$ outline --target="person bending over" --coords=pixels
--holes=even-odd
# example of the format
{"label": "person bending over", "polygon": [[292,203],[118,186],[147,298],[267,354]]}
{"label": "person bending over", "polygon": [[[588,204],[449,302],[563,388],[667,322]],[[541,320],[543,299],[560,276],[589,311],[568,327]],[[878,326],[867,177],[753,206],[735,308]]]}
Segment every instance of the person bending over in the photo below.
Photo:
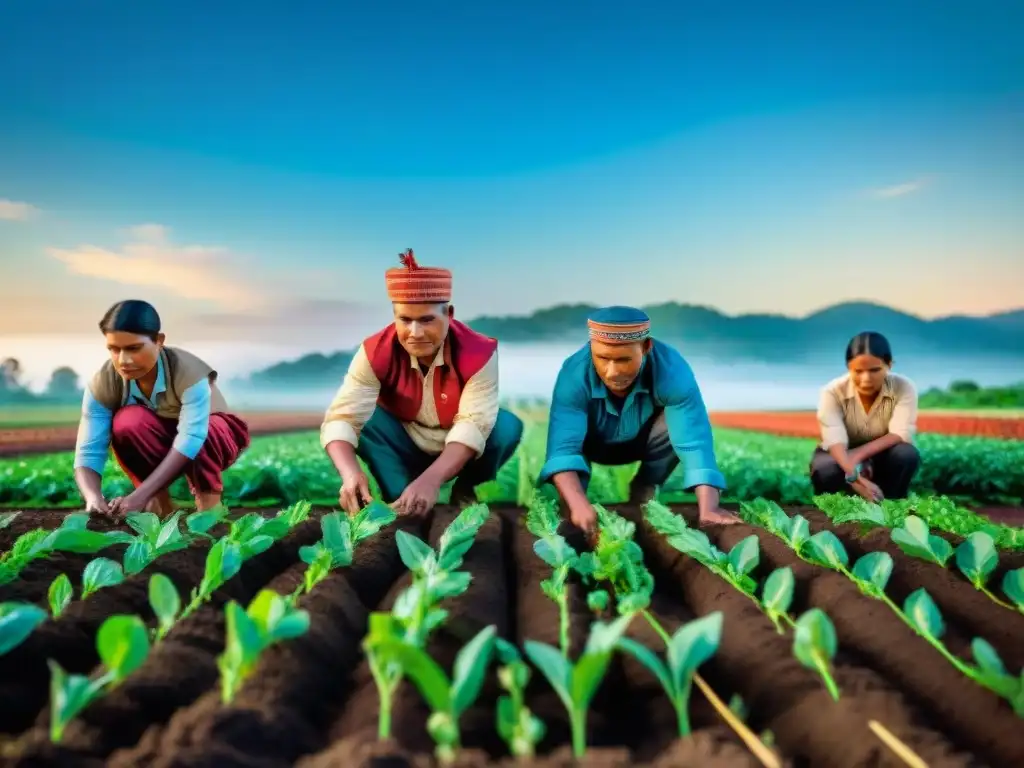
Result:
{"label": "person bending over", "polygon": [[[112,306],[99,323],[110,358],[93,377],[85,389],[74,459],[74,475],[88,511],[117,516],[148,509],[165,518],[174,511],[167,487],[184,473],[200,511],[221,504],[222,474],[250,444],[247,422],[231,413],[216,384],[217,372],[196,356],[181,349],[166,346],[159,315],[153,306],[141,300],[126,300]],[[108,500],[102,494],[101,479],[110,449],[135,488],[129,495]]]}
{"label": "person bending over", "polygon": [[815,494],[853,491],[869,501],[906,498],[912,480],[920,465],[920,455],[913,443],[918,409],[918,397],[914,384],[907,378],[891,372],[893,360],[890,345],[885,337],[875,332],[863,332],[852,338],[846,349],[847,373],[831,381],[822,389],[817,413],[822,440],[815,450],[810,463],[810,477]]}
{"label": "person bending over", "polygon": [[681,461],[685,489],[695,489],[702,524],[737,522],[736,516],[719,508],[720,491],[727,486],[716,462],[710,423],[696,379],[687,361],[671,346],[650,337],[650,319],[641,309],[617,306],[597,310],[588,321],[590,340],[563,363],[555,384],[550,411],[546,458],[537,482],[552,482],[568,509],[572,523],[592,536],[596,523],[595,511],[585,495],[593,464],[622,465],[640,461],[640,467],[630,486],[630,503],[647,503]]}
{"label": "person bending over", "polygon": [[387,270],[385,279],[395,321],[363,342],[356,351],[343,382],[326,413],[321,430],[321,443],[341,476],[340,505],[353,515],[371,500],[368,478],[356,459],[362,458],[379,485],[384,500],[401,514],[424,515],[436,504],[441,486],[454,477],[451,504],[460,505],[475,501],[475,486],[495,478],[500,467],[515,453],[524,429],[519,418],[499,406],[497,341],[475,332],[455,318],[451,303],[452,277],[447,269],[419,266],[411,249],[400,255],[401,267]]}

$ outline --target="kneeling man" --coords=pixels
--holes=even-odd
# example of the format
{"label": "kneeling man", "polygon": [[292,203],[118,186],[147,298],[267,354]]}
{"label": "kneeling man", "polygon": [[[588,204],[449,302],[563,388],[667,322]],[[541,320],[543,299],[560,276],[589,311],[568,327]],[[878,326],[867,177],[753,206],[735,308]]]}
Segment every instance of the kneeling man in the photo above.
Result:
{"label": "kneeling man", "polygon": [[353,514],[371,500],[368,479],[356,459],[361,457],[377,481],[385,500],[401,514],[424,515],[437,503],[440,486],[456,476],[451,502],[458,505],[475,501],[475,486],[495,478],[500,467],[514,454],[522,435],[523,424],[515,415],[499,407],[497,341],[477,333],[455,319],[451,303],[452,275],[447,269],[418,266],[411,249],[400,255],[401,267],[386,271],[386,284],[394,313],[394,322],[364,341],[356,351],[344,381],[327,411],[321,430],[321,442],[342,478],[340,505]]}
{"label": "kneeling man", "polygon": [[640,467],[630,487],[630,503],[648,502],[681,461],[683,468],[683,483],[686,489],[695,489],[702,524],[737,523],[737,517],[719,507],[720,492],[726,483],[716,464],[710,422],[693,371],[680,353],[666,344],[650,337],[650,320],[644,311],[628,307],[609,307],[596,311],[588,321],[590,341],[565,361],[556,380],[550,413],[546,460],[539,477],[539,483],[552,482],[567,507],[573,524],[591,534],[595,531],[596,515],[586,495],[592,464],[622,465],[640,461]]}

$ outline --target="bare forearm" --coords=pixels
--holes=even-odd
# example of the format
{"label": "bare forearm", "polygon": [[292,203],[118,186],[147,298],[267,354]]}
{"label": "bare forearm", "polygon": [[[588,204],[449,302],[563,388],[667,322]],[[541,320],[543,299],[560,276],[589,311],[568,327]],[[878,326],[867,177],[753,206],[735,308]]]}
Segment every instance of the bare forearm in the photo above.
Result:
{"label": "bare forearm", "polygon": [[140,485],[137,490],[139,494],[150,497],[165,489],[183,473],[190,460],[187,456],[172,448],[168,454],[152,473]]}
{"label": "bare forearm", "polygon": [[694,488],[699,510],[702,513],[710,512],[718,509],[720,498],[720,494],[719,489],[709,485],[699,485]]}
{"label": "bare forearm", "polygon": [[83,498],[96,497],[102,497],[102,479],[100,475],[91,469],[84,467],[79,467],[74,470],[74,475],[76,483]]}
{"label": "bare forearm", "polygon": [[575,508],[578,504],[587,502],[586,493],[577,472],[569,471],[554,474],[550,479],[562,499],[570,509]]}
{"label": "bare forearm", "polygon": [[885,435],[848,452],[848,455],[852,465],[858,464],[902,442],[903,438],[896,434],[890,433]]}
{"label": "bare forearm", "polygon": [[853,459],[845,446],[841,444],[836,444],[829,447],[828,452],[830,456],[834,459],[847,476],[851,474],[853,470],[859,462]]}
{"label": "bare forearm", "polygon": [[358,473],[360,469],[354,446],[350,443],[344,440],[336,440],[329,443],[326,447],[326,452],[332,461],[340,476],[344,479]]}
{"label": "bare forearm", "polygon": [[475,455],[475,451],[467,446],[456,442],[452,442],[447,444],[443,450],[426,470],[425,474],[440,485],[457,476]]}

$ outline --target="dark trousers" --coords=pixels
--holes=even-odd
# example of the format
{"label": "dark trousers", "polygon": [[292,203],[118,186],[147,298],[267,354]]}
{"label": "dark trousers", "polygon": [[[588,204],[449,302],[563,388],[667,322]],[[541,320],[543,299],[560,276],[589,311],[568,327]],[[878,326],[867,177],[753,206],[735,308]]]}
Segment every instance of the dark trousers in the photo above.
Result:
{"label": "dark trousers", "polygon": [[[664,484],[680,462],[671,441],[664,412],[659,409],[641,428],[636,437],[622,443],[608,443],[591,434],[585,438],[582,451],[585,460],[590,464],[618,466],[641,462],[633,481],[643,485],[659,486]],[[589,486],[590,475],[579,477],[585,489]]]}
{"label": "dark trousers", "polygon": [[[920,465],[920,455],[914,444],[900,443],[877,454],[863,463],[864,470],[870,467],[870,480],[879,486],[886,499],[903,499],[907,497],[911,482]],[[815,449],[810,464],[810,478],[815,494],[853,492],[845,480],[845,473],[830,454],[819,447]]]}
{"label": "dark trousers", "polygon": [[[437,457],[425,453],[419,449],[402,426],[401,422],[382,408],[377,407],[361,432],[357,453],[377,481],[384,501],[389,504],[396,500],[410,483],[426,470]],[[523,423],[515,414],[500,408],[495,425],[486,441],[483,455],[468,462],[457,478],[457,483],[468,489],[495,479],[499,470],[515,453],[523,433]]]}
{"label": "dark trousers", "polygon": [[[171,451],[178,427],[176,420],[161,417],[147,407],[140,405],[128,405],[117,410],[113,417],[111,446],[116,460],[136,488],[148,477]],[[184,474],[193,493],[221,493],[223,489],[222,473],[235,463],[241,453],[248,447],[250,440],[247,424],[238,416],[228,413],[214,413],[210,415],[208,435],[198,455],[186,467]]]}

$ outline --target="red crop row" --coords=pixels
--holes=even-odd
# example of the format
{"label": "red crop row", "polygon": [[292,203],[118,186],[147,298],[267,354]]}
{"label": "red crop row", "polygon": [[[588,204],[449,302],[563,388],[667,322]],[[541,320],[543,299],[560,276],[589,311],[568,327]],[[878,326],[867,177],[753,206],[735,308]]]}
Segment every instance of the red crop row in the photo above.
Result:
{"label": "red crop row", "polygon": [[[820,436],[820,429],[814,412],[715,412],[709,415],[714,426],[755,431],[779,435],[812,438]],[[947,415],[931,414],[920,414],[918,418],[918,432],[935,434],[1024,440],[1024,418],[985,417],[954,414]]]}

